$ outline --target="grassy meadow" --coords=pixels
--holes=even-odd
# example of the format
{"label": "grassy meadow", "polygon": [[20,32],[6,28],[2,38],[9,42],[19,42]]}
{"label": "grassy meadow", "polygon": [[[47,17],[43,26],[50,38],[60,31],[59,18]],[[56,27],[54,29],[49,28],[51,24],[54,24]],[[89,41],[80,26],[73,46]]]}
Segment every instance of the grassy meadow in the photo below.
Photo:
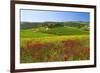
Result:
{"label": "grassy meadow", "polygon": [[89,39],[90,41],[89,34],[89,23],[87,22],[56,22],[51,22],[35,23],[28,23],[23,22],[22,24],[21,22],[20,35],[20,63],[27,63],[44,62],[48,62],[65,61],[72,61],[85,60],[89,60],[90,56],[90,44]]}

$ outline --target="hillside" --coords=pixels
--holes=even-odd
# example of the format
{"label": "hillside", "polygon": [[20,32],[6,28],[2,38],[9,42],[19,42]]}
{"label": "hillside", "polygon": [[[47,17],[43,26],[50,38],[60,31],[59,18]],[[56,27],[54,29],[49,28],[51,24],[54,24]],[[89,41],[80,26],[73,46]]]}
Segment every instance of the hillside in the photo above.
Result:
{"label": "hillside", "polygon": [[59,27],[68,26],[82,28],[80,27],[88,26],[89,28],[89,22],[21,22],[20,30],[21,29],[27,29],[41,27],[39,26],[46,27],[57,27],[58,26]]}
{"label": "hillside", "polygon": [[[89,31],[80,30],[81,29],[75,28],[75,27],[69,27],[69,26],[66,26],[66,27],[57,27],[57,28],[50,28],[50,29],[46,30],[46,28],[43,27],[43,28],[37,28],[37,29],[35,29],[33,28],[33,29],[27,29],[27,30],[25,29],[25,30],[21,30],[21,37],[26,38],[28,37],[29,38],[30,37],[30,38],[33,38],[33,37],[47,37],[47,36],[59,36],[59,35],[61,36],[61,35],[86,35],[86,34],[89,34]],[[34,29],[34,30],[33,30]]]}
{"label": "hillside", "polygon": [[59,35],[78,35],[85,34],[89,34],[89,31],[85,31],[74,27],[65,26],[67,27],[62,27],[52,28],[47,30],[43,29],[39,31],[41,32],[50,34]]}

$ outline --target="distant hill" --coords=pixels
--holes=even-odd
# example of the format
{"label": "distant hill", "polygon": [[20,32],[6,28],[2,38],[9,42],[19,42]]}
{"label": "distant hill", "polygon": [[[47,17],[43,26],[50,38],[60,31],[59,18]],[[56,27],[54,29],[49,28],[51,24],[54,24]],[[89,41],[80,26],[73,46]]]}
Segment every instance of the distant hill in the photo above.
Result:
{"label": "distant hill", "polygon": [[89,26],[89,22],[52,22],[48,21],[50,22],[21,22],[20,30],[21,29],[27,29],[41,27],[51,27],[49,28],[58,27],[68,26],[75,27],[80,27],[78,28],[86,26],[90,27]]}

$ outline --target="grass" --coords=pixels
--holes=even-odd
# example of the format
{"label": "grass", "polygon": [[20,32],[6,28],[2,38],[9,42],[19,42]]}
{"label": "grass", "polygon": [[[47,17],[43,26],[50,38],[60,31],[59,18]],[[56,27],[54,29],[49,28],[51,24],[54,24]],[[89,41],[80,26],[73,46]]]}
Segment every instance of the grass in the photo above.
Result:
{"label": "grass", "polygon": [[67,27],[61,27],[53,28],[46,30],[43,28],[39,31],[41,32],[50,34],[59,35],[78,35],[89,34],[89,31],[84,31],[80,29],[74,27],[70,27],[66,26]]}
{"label": "grass", "polygon": [[68,36],[51,36],[45,37],[35,38],[37,37],[33,38],[21,38],[21,42],[24,43],[26,41],[40,42],[48,43],[49,42],[54,42],[66,40],[71,39],[77,39],[75,40],[79,39],[77,40],[82,40],[82,38],[84,38],[83,41],[84,39],[89,40],[89,35],[76,35],[72,36],[74,35],[70,35]]}
{"label": "grass", "polygon": [[53,28],[46,30],[46,28],[42,27],[41,27],[37,29],[33,28],[35,29],[31,29],[21,30],[21,33],[20,34],[22,38],[27,38],[40,37],[54,36],[61,35],[82,35],[86,34],[84,35],[89,34],[89,31],[85,31],[78,29],[74,27],[70,27],[66,26],[68,27],[61,27]]}
{"label": "grass", "polygon": [[52,34],[50,34],[39,32],[35,32],[30,29],[26,30],[21,30],[21,34],[20,32],[21,38],[30,38],[37,37],[41,37],[52,36]]}

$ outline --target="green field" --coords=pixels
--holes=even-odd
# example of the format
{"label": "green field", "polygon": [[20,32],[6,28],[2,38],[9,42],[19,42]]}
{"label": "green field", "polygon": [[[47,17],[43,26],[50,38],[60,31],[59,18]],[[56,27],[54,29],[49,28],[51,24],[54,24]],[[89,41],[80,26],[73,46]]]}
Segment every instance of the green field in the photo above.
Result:
{"label": "green field", "polygon": [[[20,57],[21,55],[20,62],[22,63],[26,63],[41,62],[45,62],[62,61],[67,61],[84,60],[88,60],[89,58],[89,49],[90,51],[89,42],[90,44],[89,39],[89,30],[85,30],[82,28],[81,28],[74,26],[66,26],[58,27],[48,28],[45,26],[38,26],[40,27],[25,29],[21,29],[20,32],[20,39],[21,37],[20,41],[21,45],[20,46]],[[86,27],[85,25],[84,27]]]}

